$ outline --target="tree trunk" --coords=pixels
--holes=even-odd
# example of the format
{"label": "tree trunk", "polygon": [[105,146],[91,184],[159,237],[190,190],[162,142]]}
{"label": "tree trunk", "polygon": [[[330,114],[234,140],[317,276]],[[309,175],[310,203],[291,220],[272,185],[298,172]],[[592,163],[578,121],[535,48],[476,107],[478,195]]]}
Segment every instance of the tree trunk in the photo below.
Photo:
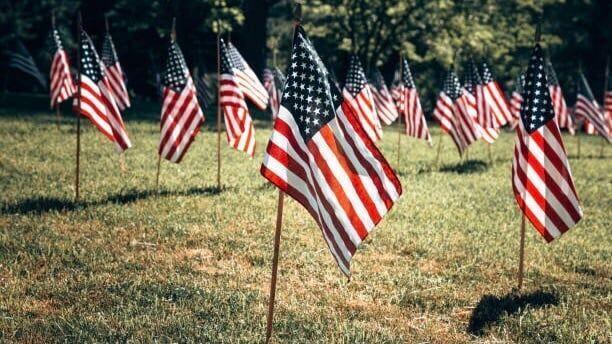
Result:
{"label": "tree trunk", "polygon": [[238,47],[240,51],[256,73],[260,75],[265,67],[266,63],[266,51],[267,21],[269,14],[270,5],[268,1],[256,0],[245,0],[243,7],[245,18]]}

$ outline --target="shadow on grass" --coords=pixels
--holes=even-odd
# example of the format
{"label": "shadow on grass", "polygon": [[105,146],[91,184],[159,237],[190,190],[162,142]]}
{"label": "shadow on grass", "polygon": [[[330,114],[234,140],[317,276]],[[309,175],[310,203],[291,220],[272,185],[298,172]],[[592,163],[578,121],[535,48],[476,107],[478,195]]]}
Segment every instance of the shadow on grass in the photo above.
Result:
{"label": "shadow on grass", "polygon": [[466,160],[468,161],[463,161],[459,163],[450,165],[445,165],[440,168],[440,172],[450,172],[454,173],[463,174],[478,173],[485,172],[489,167],[487,163],[481,160]]}
{"label": "shadow on grass", "polygon": [[539,308],[551,305],[558,305],[559,299],[557,294],[545,291],[537,291],[528,294],[520,295],[522,294],[511,293],[500,298],[493,295],[487,295],[483,296],[477,306],[472,313],[468,327],[468,332],[473,335],[482,336],[487,325],[498,322],[503,315],[512,315],[523,311],[528,306],[535,308]]}
{"label": "shadow on grass", "polygon": [[154,190],[131,190],[127,192],[111,195],[103,199],[95,201],[75,202],[72,200],[49,197],[37,197],[25,199],[13,204],[4,205],[0,209],[3,214],[40,214],[55,211],[71,211],[77,208],[83,208],[107,204],[127,204],[152,197],[177,196],[208,195],[217,195],[230,188],[224,187],[220,189],[215,186],[207,187],[196,187],[184,190],[169,190],[163,189],[158,192]]}
{"label": "shadow on grass", "polygon": [[33,198],[29,198],[13,204],[4,205],[1,209],[3,214],[14,214],[43,213],[51,211],[68,211],[76,209],[76,203],[72,200],[49,197],[35,197]]}

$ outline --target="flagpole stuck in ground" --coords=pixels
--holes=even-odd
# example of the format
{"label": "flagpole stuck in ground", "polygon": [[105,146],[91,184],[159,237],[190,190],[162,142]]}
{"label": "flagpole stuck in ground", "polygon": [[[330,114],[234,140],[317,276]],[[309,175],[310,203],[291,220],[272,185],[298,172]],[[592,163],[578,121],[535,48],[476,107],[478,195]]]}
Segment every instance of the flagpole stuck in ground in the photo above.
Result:
{"label": "flagpole stuck in ground", "polygon": [[524,267],[524,261],[525,239],[525,216],[523,213],[521,217],[520,236],[520,245],[519,256],[518,279],[518,290],[520,291],[522,287],[523,283]]}
{"label": "flagpole stuck in ground", "polygon": [[[524,262],[525,240],[525,228],[526,224],[525,218],[526,218],[524,210],[521,210],[521,215],[520,238],[519,258],[518,277],[517,290],[520,291],[523,285],[524,271]],[[536,47],[540,42],[541,36],[541,27],[542,17],[540,16],[536,25],[535,34],[535,43]]]}
{"label": "flagpole stuck in ground", "polygon": [[80,131],[81,127],[80,123],[81,101],[81,54],[80,52],[81,48],[81,43],[82,19],[80,9],[77,14],[77,43],[78,45],[76,50],[77,72],[77,90],[76,123],[76,157],[75,180],[75,202],[79,202],[80,194]]}
{"label": "flagpole stuck in ground", "polygon": [[403,70],[402,55],[399,51],[399,71],[400,79],[399,83],[400,87],[400,106],[398,120],[399,128],[398,132],[397,153],[397,169],[399,169],[400,159],[401,142],[402,126],[401,127],[402,121],[402,117],[404,114],[404,101],[408,100],[403,100],[404,96],[404,92],[403,87],[406,87],[401,83],[403,83],[402,76]]}
{"label": "flagpole stuck in ground", "polygon": [[217,22],[217,92],[217,155],[217,189],[221,191],[221,178],[220,174],[221,170],[221,155],[220,151],[221,147],[221,96],[220,84],[221,80],[220,73],[220,65],[221,63],[220,50],[221,28],[219,20]]}
{"label": "flagpole stuck in ground", "polygon": [[[270,288],[266,329],[266,343],[269,343],[271,339],[273,331],[273,323],[276,288],[278,271],[278,267],[282,222],[284,199],[284,192],[279,189],[279,195],[277,207],[277,214],[274,241],[274,247]],[[302,0],[296,0],[294,10],[294,33],[291,37],[295,37],[295,30],[302,20]],[[292,42],[292,48],[293,46],[293,40]]]}

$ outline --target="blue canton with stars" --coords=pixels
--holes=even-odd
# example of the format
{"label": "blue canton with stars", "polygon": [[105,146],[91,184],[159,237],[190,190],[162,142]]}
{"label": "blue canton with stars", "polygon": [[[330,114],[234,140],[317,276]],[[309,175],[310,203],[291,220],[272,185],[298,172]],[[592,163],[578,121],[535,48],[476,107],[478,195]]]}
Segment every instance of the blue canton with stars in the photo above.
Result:
{"label": "blue canton with stars", "polygon": [[521,73],[517,78],[515,82],[515,91],[519,93],[522,97],[525,84],[525,74],[523,73]]}
{"label": "blue canton with stars", "polygon": [[162,74],[162,84],[176,92],[181,92],[187,83],[187,66],[179,46],[175,41],[171,41],[168,50],[168,56]]}
{"label": "blue canton with stars", "polygon": [[534,51],[529,63],[525,79],[524,94],[524,100],[521,107],[521,119],[526,130],[531,133],[537,130],[549,121],[554,118],[554,112],[550,97],[546,75],[544,57],[543,51],[539,44],[534,47]]}
{"label": "blue canton with stars", "polygon": [[48,52],[52,55],[53,55],[59,50],[63,48],[59,32],[57,29],[53,29],[47,41],[46,48],[47,46]]}
{"label": "blue canton with stars", "polygon": [[443,87],[443,92],[454,102],[460,95],[461,87],[458,76],[452,71],[449,71],[445,80]]}
{"label": "blue canton with stars", "polygon": [[114,44],[110,35],[107,33],[105,37],[102,49],[102,60],[107,67],[111,66],[117,63],[118,58],[116,52]]}
{"label": "blue canton with stars", "polygon": [[482,84],[482,81],[478,72],[476,65],[472,59],[468,64],[466,72],[464,78],[464,88],[468,91],[474,95],[476,94],[476,87]]}
{"label": "blue canton with stars", "polygon": [[245,61],[236,48],[231,42],[227,42],[227,50],[229,53],[229,58],[231,62],[232,67],[236,68],[242,71],[246,69],[245,66]]}
{"label": "blue canton with stars", "polygon": [[486,62],[483,62],[482,65],[482,80],[484,84],[487,84],[493,81],[494,81],[493,78],[492,74]]}
{"label": "blue canton with stars", "polygon": [[356,55],[352,55],[350,59],[350,63],[345,82],[345,87],[352,96],[354,97],[366,86],[367,82],[361,63]]}
{"label": "blue canton with stars", "polygon": [[408,88],[412,89],[416,88],[411,71],[410,66],[407,59],[403,58],[402,79],[403,84]]}
{"label": "blue canton with stars", "polygon": [[223,39],[220,39],[219,45],[220,47],[220,63],[221,61],[220,72],[222,74],[229,74],[233,75],[233,65],[230,50],[226,44],[225,43]]}
{"label": "blue canton with stars", "polygon": [[81,31],[81,40],[80,44],[81,52],[81,73],[91,79],[94,83],[98,83],[103,77],[104,73],[101,67],[101,63],[97,53],[91,40],[85,31]]}
{"label": "blue canton with stars", "polygon": [[340,106],[342,98],[337,87],[333,86],[329,73],[302,28],[298,25],[295,30],[293,48],[289,66],[287,72],[287,78],[285,88],[283,92],[281,105],[287,109],[293,116],[301,134],[305,142],[309,141],[319,130],[323,126],[335,118],[335,110]]}
{"label": "blue canton with stars", "polygon": [[378,68],[374,68],[372,72],[371,77],[372,84],[376,89],[380,91],[385,85],[384,79],[379,69]]}

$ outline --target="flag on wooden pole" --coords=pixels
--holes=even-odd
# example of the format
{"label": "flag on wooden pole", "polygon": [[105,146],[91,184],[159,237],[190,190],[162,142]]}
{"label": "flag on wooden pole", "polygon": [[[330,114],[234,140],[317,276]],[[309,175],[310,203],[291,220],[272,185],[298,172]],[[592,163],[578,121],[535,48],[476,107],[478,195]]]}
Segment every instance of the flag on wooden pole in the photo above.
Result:
{"label": "flag on wooden pole", "polygon": [[272,135],[268,144],[261,169],[262,175],[305,207],[316,221],[333,256],[342,272],[350,275],[350,262],[358,247],[376,225],[391,208],[402,192],[399,180],[387,162],[363,128],[349,104],[334,85],[330,75],[301,26],[296,26],[292,55],[287,74],[287,82]]}
{"label": "flag on wooden pole", "polygon": [[352,110],[357,116],[364,129],[373,141],[377,141],[382,138],[382,128],[376,110],[373,97],[363,69],[361,63],[356,55],[352,55],[346,77],[343,92],[344,99],[350,106]]}
{"label": "flag on wooden pole", "polygon": [[578,81],[577,98],[575,106],[575,115],[585,119],[585,126],[588,130],[588,126],[591,125],[593,129],[593,133],[596,132],[609,142],[612,140],[610,133],[610,128],[604,116],[603,110],[594,97],[590,87],[582,71],[579,71],[578,76]]}
{"label": "flag on wooden pole", "polygon": [[37,66],[36,63],[30,53],[20,40],[16,39],[6,54],[8,59],[7,63],[9,67],[20,71],[35,79],[43,88],[47,89],[47,83],[45,78]]}
{"label": "flag on wooden pole", "polygon": [[76,88],[71,73],[67,54],[63,47],[58,30],[53,29],[51,35],[51,43],[53,46],[53,57],[50,72],[50,103],[52,108],[54,108],[59,104],[70,98],[76,93]]}
{"label": "flag on wooden pole", "polygon": [[563,93],[554,68],[550,60],[547,58],[546,65],[546,72],[549,90],[555,114],[555,119],[560,129],[566,129],[572,135],[576,134],[573,121],[569,113]]}
{"label": "flag on wooden pole", "polygon": [[558,126],[554,119],[555,115],[550,95],[546,75],[544,57],[540,44],[536,44],[527,69],[525,87],[523,95],[524,99],[521,109],[521,119],[516,129],[517,134],[512,165],[512,185],[515,197],[520,209],[540,234],[549,242],[560,236],[580,221],[583,215],[575,188],[566,152]]}
{"label": "flag on wooden pole", "polygon": [[407,59],[403,57],[402,62],[400,92],[400,105],[399,110],[404,119],[406,135],[419,139],[426,140],[431,146],[432,142],[431,137],[424,114],[422,110],[419,94],[416,87],[409,64]]}
{"label": "flag on wooden pole", "polygon": [[162,74],[163,96],[160,127],[161,135],[158,150],[158,154],[165,159],[177,163],[181,161],[199,132],[201,125],[204,121],[204,116],[197,98],[197,92],[179,46],[173,38],[169,43],[167,59]]}
{"label": "flag on wooden pole", "polygon": [[476,110],[477,114],[476,119],[477,124],[482,128],[482,138],[491,145],[496,140],[499,135],[499,124],[496,117],[493,114],[492,105],[490,104],[490,100],[486,95],[486,86],[478,73],[478,70],[473,60],[470,60],[467,66],[464,81],[464,87],[474,98],[476,105]]}
{"label": "flag on wooden pole", "polygon": [[512,120],[512,115],[509,103],[500,84],[495,80],[491,71],[486,62],[483,62],[481,66],[483,89],[484,97],[495,120],[495,124],[497,128],[505,125]]}
{"label": "flag on wooden pole", "polygon": [[81,41],[79,41],[81,73],[79,78],[80,82],[80,90],[79,94],[80,98],[80,114],[88,118],[98,129],[101,132],[114,143],[120,153],[131,147],[131,142],[129,138],[118,107],[111,92],[111,87],[106,68],[100,59],[91,40],[83,29],[81,35]]}
{"label": "flag on wooden pole", "polygon": [[524,74],[520,74],[515,81],[515,87],[512,93],[512,96],[510,100],[510,103],[512,115],[512,119],[510,123],[511,128],[514,129],[518,123],[520,119],[520,111],[523,100],[522,94],[524,88],[525,78]]}
{"label": "flag on wooden pole", "polygon": [[245,96],[239,84],[239,78],[235,72],[236,68],[231,64],[233,63],[227,46],[221,38],[220,45],[220,78],[219,82],[220,92],[220,105],[223,110],[228,142],[230,146],[239,151],[245,152],[253,158],[255,149],[255,131],[251,117],[245,101]]}
{"label": "flag on wooden pole", "polygon": [[399,116],[398,110],[390,92],[389,91],[386,85],[383,77],[379,69],[376,67],[372,73],[370,87],[378,116],[381,121],[386,125],[392,124]]}
{"label": "flag on wooden pole", "polygon": [[109,84],[111,86],[110,91],[115,99],[119,109],[123,111],[131,106],[130,100],[126,85],[126,77],[118,58],[113,40],[109,32],[108,31],[105,35],[102,51],[102,60],[106,68]]}
{"label": "flag on wooden pole", "polygon": [[236,81],[242,90],[243,94],[261,110],[265,110],[269,101],[269,97],[267,91],[258,78],[256,73],[252,69],[236,48],[230,41],[225,46],[225,50],[230,61]]}

